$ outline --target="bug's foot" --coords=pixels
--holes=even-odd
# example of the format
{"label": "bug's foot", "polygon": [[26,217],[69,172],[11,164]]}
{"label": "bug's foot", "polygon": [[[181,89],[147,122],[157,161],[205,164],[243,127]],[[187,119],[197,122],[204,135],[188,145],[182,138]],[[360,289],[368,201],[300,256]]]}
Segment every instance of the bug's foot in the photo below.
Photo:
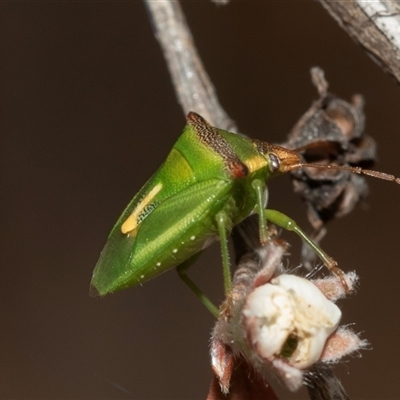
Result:
{"label": "bug's foot", "polygon": [[346,280],[346,276],[344,272],[338,267],[338,263],[332,258],[330,257],[327,264],[326,265],[329,270],[335,275],[338,277],[341,282],[342,285],[347,293],[353,292],[352,291],[352,290],[349,286]]}

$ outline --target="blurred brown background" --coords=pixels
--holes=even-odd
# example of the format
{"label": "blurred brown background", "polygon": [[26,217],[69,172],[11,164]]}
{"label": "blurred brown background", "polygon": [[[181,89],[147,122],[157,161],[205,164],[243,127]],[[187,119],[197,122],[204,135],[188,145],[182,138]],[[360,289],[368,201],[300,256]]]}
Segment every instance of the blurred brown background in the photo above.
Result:
{"label": "blurred brown background", "polygon": [[[0,399],[205,399],[211,375],[208,358],[208,338],[214,320],[172,271],[140,287],[101,299],[88,297],[89,278],[110,229],[129,200],[163,160],[184,126],[184,118],[174,94],[164,61],[141,2],[70,2],[1,3],[0,8],[1,187],[0,372]],[[366,97],[367,132],[379,142],[379,170],[399,174],[400,89],[338,26],[317,2],[234,2],[225,8],[203,1],[182,3],[196,43],[222,103],[245,134],[278,143],[317,96],[308,76],[310,67],[317,65],[325,70],[331,91],[347,99],[356,92]],[[345,323],[357,323],[353,328],[372,343],[372,349],[335,367],[352,399],[400,399],[398,369],[400,325],[399,320],[400,188],[394,184],[369,179],[371,191],[365,207],[332,224],[322,247],[336,258],[344,270],[357,269],[362,278],[358,295],[342,302]],[[223,299],[219,247],[213,245],[197,263],[191,274],[216,302]],[[292,190],[288,177],[270,183],[270,206],[281,210],[308,227],[303,206]],[[293,245],[290,266],[298,262],[299,238],[285,234]],[[303,392],[284,398],[307,398]]]}

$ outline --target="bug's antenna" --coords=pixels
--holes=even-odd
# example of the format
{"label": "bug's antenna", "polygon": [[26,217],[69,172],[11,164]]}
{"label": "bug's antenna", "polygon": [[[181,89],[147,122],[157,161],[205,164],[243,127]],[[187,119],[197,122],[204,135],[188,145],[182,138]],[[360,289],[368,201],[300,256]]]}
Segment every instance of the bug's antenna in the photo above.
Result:
{"label": "bug's antenna", "polygon": [[297,167],[299,168],[306,167],[316,168],[320,169],[341,170],[347,171],[358,174],[370,176],[381,179],[394,182],[400,185],[400,178],[394,176],[389,174],[377,171],[367,169],[363,169],[360,167],[342,166],[334,164],[326,164],[328,165],[309,163],[299,163]]}
{"label": "bug's antenna", "polygon": [[[307,167],[321,169],[340,170],[347,171],[361,175],[371,176],[376,178],[394,182],[400,185],[400,178],[396,177],[393,175],[373,170],[365,169],[358,167],[346,166],[334,164],[322,164],[299,162],[294,162],[292,165],[288,164],[286,171],[292,171],[300,168]],[[293,150],[293,152],[298,154],[306,150],[314,148],[320,148],[321,145],[328,146],[331,144],[326,141],[318,141],[306,144],[306,145]]]}

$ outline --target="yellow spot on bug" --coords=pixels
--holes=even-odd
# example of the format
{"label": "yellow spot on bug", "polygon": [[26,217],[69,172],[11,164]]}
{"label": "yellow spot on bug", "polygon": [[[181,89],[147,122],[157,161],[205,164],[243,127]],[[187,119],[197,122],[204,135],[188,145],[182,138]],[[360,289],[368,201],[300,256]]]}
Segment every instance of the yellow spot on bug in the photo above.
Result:
{"label": "yellow spot on bug", "polygon": [[266,159],[263,156],[257,155],[253,157],[246,160],[245,163],[248,168],[250,173],[254,172],[264,167],[267,163]]}
{"label": "yellow spot on bug", "polygon": [[178,249],[174,249],[173,252],[173,253],[177,253],[178,251]]}
{"label": "yellow spot on bug", "polygon": [[141,213],[145,208],[153,199],[156,195],[162,188],[162,183],[158,183],[143,199],[136,207],[128,218],[124,222],[121,227],[121,231],[123,234],[127,234],[133,231],[137,228],[138,224],[138,218]]}
{"label": "yellow spot on bug", "polygon": [[190,239],[191,240],[193,241],[195,238],[195,236],[191,236]]}
{"label": "yellow spot on bug", "polygon": [[156,262],[158,263],[155,265],[160,266],[161,266],[161,263],[160,262]]}

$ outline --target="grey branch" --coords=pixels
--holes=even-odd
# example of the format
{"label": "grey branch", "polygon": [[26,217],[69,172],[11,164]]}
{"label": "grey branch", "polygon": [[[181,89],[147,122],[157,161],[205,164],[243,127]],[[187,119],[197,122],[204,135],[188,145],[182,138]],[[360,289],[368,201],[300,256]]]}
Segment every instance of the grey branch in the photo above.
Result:
{"label": "grey branch", "polygon": [[178,1],[156,1],[146,0],[146,4],[150,13],[156,37],[160,44],[168,67],[179,102],[185,115],[190,111],[197,112],[213,125],[232,132],[236,131],[235,123],[226,113],[219,102],[213,85],[205,70],[196,48],[189,28]]}
{"label": "grey branch", "polygon": [[364,48],[371,57],[388,73],[395,77],[400,84],[400,5],[397,1],[377,0],[372,1],[358,0],[337,1],[323,0],[319,0],[321,4],[325,7],[330,14],[351,37]]}

